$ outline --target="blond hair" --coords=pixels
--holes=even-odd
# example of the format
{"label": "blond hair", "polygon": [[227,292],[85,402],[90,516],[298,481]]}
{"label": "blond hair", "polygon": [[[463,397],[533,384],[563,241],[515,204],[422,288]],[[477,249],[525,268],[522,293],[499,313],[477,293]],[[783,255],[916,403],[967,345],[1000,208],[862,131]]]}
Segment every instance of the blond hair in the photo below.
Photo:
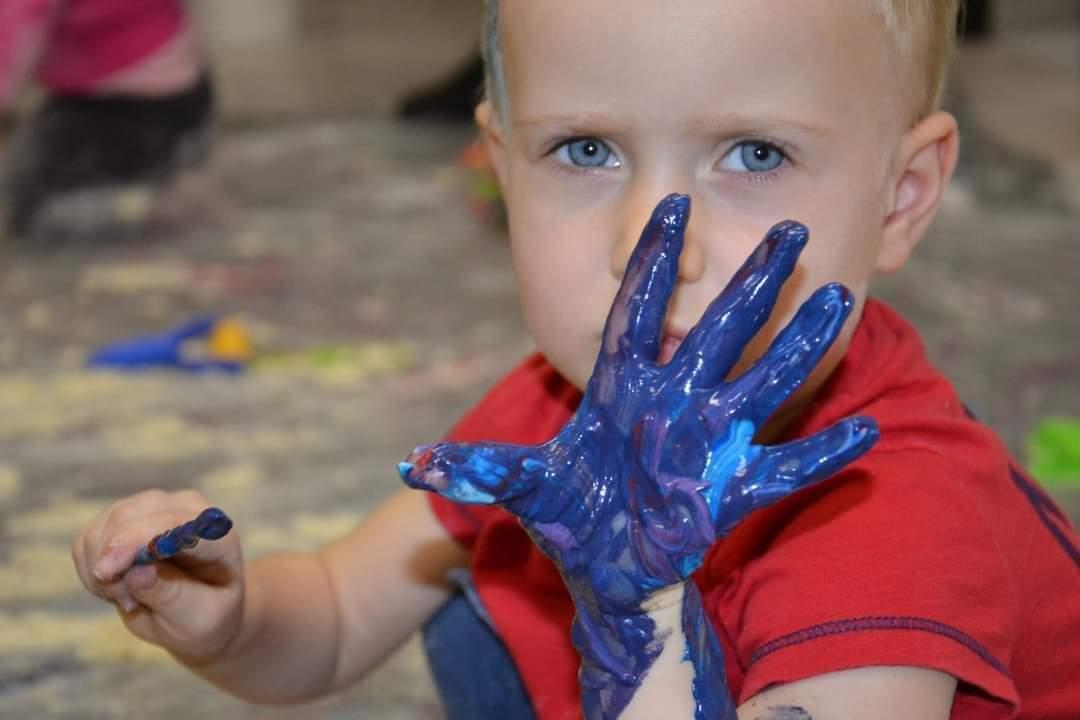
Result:
{"label": "blond hair", "polygon": [[[864,0],[882,15],[887,35],[893,39],[890,49],[899,66],[914,60],[918,62],[912,72],[912,82],[905,84],[905,103],[913,109],[913,121],[921,120],[938,108],[944,93],[948,68],[954,53],[957,21],[961,0]],[[486,70],[486,95],[502,120],[508,117],[508,93],[504,65],[500,27],[499,0],[486,0],[482,47]]]}
{"label": "blond hair", "polygon": [[874,8],[883,16],[888,37],[893,38],[892,50],[900,65],[914,61],[915,65],[912,71],[912,82],[905,84],[908,106],[915,109],[915,122],[934,112],[940,104],[945,91],[948,69],[955,51],[957,28],[961,0],[869,0]]}

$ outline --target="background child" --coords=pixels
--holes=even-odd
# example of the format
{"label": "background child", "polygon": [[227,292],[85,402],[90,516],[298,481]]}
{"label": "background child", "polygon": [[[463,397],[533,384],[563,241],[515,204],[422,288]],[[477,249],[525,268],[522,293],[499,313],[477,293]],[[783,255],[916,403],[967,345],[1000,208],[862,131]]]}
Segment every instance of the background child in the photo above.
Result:
{"label": "background child", "polygon": [[[968,417],[947,383],[928,366],[910,326],[865,296],[872,275],[900,268],[932,219],[958,150],[955,123],[935,108],[951,35],[949,3],[679,2],[629,11],[613,1],[584,4],[505,2],[491,26],[504,62],[493,56],[493,103],[478,112],[507,200],[515,265],[525,317],[543,355],[529,360],[470,414],[453,435],[460,440],[544,441],[567,419],[589,375],[604,319],[635,239],[657,199],[671,191],[687,192],[696,199],[660,358],[669,360],[693,323],[772,222],[791,216],[809,225],[813,238],[772,320],[746,356],[745,368],[812,290],[840,280],[854,291],[860,315],[804,388],[760,439],[802,437],[857,411],[879,419],[880,445],[835,481],[760,513],[715,550],[696,579],[726,649],[728,678],[746,717],[769,717],[769,707],[798,706],[816,717],[940,717],[1014,717],[1070,717],[1077,710],[1078,585],[1075,535],[1039,490],[1011,466],[997,439]],[[236,537],[201,548],[180,563],[125,572],[139,543],[203,508],[198,496],[149,493],[120,502],[95,521],[75,543],[76,564],[87,588],[129,609],[124,621],[138,635],[168,648],[192,669],[238,695],[259,701],[291,701],[328,693],[362,676],[448,598],[447,569],[471,565],[475,588],[524,680],[533,707],[542,718],[577,714],[576,661],[566,633],[572,609],[553,568],[508,515],[434,503],[437,522],[423,496],[398,495],[348,538],[313,555],[269,557],[243,566]]]}
{"label": "background child", "polygon": [[105,0],[3,0],[0,4],[0,115],[10,111],[23,85],[32,79],[46,92],[42,103],[26,119],[12,143],[13,153],[7,173],[6,224],[15,235],[27,232],[48,202],[61,194],[92,188],[143,185],[156,188],[166,185],[180,170],[196,164],[206,154],[213,100],[200,39],[183,0],[151,0],[144,2]]}

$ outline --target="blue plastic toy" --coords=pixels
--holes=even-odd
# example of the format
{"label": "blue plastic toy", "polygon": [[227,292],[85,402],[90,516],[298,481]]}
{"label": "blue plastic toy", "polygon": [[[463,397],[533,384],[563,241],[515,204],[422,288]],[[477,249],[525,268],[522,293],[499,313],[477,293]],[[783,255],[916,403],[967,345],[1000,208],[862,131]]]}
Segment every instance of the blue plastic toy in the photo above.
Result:
{"label": "blue plastic toy", "polygon": [[[193,373],[217,372],[236,373],[245,370],[246,364],[243,353],[229,352],[215,352],[215,337],[235,334],[235,323],[212,316],[203,316],[163,333],[138,337],[106,346],[93,353],[87,361],[87,366],[93,369],[104,369],[120,371],[138,371],[152,369],[170,369]],[[194,345],[204,345],[204,350],[201,354],[193,351]]]}

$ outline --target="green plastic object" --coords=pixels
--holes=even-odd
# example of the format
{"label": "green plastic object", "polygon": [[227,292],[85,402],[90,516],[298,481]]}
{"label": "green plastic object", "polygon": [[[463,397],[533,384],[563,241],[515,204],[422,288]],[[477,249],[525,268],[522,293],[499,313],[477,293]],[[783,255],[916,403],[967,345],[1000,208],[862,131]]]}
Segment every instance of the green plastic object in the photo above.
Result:
{"label": "green plastic object", "polygon": [[1080,488],[1080,419],[1064,418],[1049,418],[1042,421],[1028,437],[1028,447],[1031,473],[1043,484],[1049,486],[1067,486]]}

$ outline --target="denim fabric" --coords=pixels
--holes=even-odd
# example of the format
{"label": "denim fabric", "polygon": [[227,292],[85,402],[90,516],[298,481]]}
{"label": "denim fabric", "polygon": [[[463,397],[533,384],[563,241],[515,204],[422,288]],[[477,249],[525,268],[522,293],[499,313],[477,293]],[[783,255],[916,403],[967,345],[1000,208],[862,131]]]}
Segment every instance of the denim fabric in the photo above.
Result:
{"label": "denim fabric", "polygon": [[537,720],[520,676],[509,652],[492,627],[487,613],[467,576],[458,575],[452,578],[462,588],[423,627],[423,644],[434,679],[441,696],[448,720]]}

